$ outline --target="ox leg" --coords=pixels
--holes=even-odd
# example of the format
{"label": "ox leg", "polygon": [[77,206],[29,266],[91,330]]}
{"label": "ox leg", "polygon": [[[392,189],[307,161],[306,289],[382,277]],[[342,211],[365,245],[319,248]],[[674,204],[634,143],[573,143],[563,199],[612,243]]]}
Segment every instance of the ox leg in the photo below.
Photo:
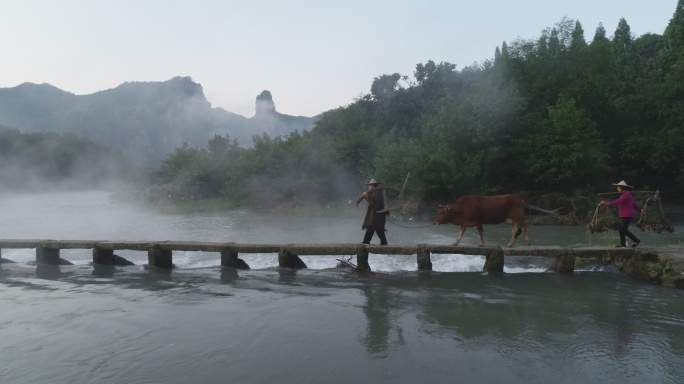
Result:
{"label": "ox leg", "polygon": [[483,247],[484,245],[483,228],[482,224],[477,224],[476,227],[480,237],[480,247]]}
{"label": "ox leg", "polygon": [[456,241],[456,242],[453,243],[453,245],[458,245],[460,242],[464,233],[467,228],[467,227],[462,225],[460,229],[459,235]]}
{"label": "ox leg", "polygon": [[524,223],[520,224],[514,223],[512,229],[512,237],[508,245],[506,246],[511,247],[512,247],[514,242],[521,233],[523,233],[526,245],[530,245],[531,243],[527,235],[527,229],[525,224]]}
{"label": "ox leg", "polygon": [[527,228],[525,223],[523,223],[521,227],[523,232],[524,238],[526,245],[531,245],[531,242],[528,237],[527,232]]}
{"label": "ox leg", "polygon": [[512,227],[511,238],[508,244],[507,243],[507,247],[512,247],[515,241],[519,235],[522,230],[518,225],[517,223],[513,223]]}

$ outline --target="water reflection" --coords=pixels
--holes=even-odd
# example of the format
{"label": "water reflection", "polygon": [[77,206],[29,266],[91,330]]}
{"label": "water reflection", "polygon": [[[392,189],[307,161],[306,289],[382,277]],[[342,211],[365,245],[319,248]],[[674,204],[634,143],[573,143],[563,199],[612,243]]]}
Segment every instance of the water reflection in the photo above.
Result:
{"label": "water reflection", "polygon": [[117,269],[115,266],[111,265],[93,264],[92,267],[93,269],[91,275],[97,278],[112,278]]}
{"label": "water reflection", "polygon": [[[415,256],[397,264],[399,257],[372,257],[370,261],[376,271],[412,271],[378,280],[323,266],[318,269],[292,270],[277,268],[277,257],[254,259],[255,270],[239,270],[218,266],[216,254],[175,253],[174,260],[183,267],[171,270],[144,267],[148,257],[137,250],[121,253],[138,264],[133,266],[83,266],[93,258],[88,252],[64,253],[76,266],[30,266],[25,263],[36,259],[34,250],[3,250],[3,256],[19,263],[0,265],[0,333],[3,382],[22,383],[51,382],[142,382],[170,380],[176,382],[423,382],[478,382],[523,383],[533,382],[684,383],[684,291],[652,286],[617,273],[599,272],[498,274],[415,271]],[[27,221],[25,213],[37,209],[34,197],[21,198],[22,203],[4,204],[0,224],[7,238],[68,238],[124,240],[198,240],[247,243],[270,242],[358,242],[359,225],[356,217],[347,220],[279,218],[269,214],[161,215],[104,203],[100,194],[76,195],[74,208],[66,210],[40,206],[41,214]],[[615,234],[588,236],[584,228],[534,227],[529,230],[535,245],[608,245],[615,241]],[[455,238],[454,226],[424,229],[390,228],[397,244],[450,244]],[[681,230],[671,234],[643,233],[644,245],[681,244]],[[511,234],[509,225],[486,227],[487,244],[505,244]],[[444,257],[441,271],[471,271],[460,263],[461,257]],[[541,265],[532,258],[520,258],[518,267]],[[464,240],[465,245],[479,244],[475,231]],[[91,225],[90,217],[109,217],[100,225]],[[64,225],[45,225],[47,217]],[[41,370],[35,368],[35,361],[44,362]]]}
{"label": "water reflection", "polygon": [[48,280],[60,280],[72,274],[69,273],[64,273],[59,265],[37,264],[35,267],[35,273],[37,278]]}
{"label": "water reflection", "polygon": [[[362,337],[363,342],[369,354],[378,357],[386,357],[388,353],[389,337],[390,331],[393,327],[390,319],[391,309],[389,304],[390,300],[388,293],[390,289],[387,284],[382,283],[366,282],[361,289],[366,298],[366,302],[362,307],[364,313],[367,319],[366,333]],[[401,330],[397,328],[397,333],[401,335]]]}
{"label": "water reflection", "polygon": [[295,283],[297,279],[297,274],[298,270],[289,268],[277,268],[278,278],[277,283],[285,285],[297,285]]}
{"label": "water reflection", "polygon": [[[449,274],[434,274],[428,279],[423,278],[421,293],[423,297],[423,304],[419,316],[422,322],[422,331],[429,333],[437,332],[451,334],[453,338],[459,340],[472,339],[487,334],[492,334],[507,338],[516,338],[524,328],[522,325],[528,309],[524,300],[516,300],[501,284],[506,278],[496,274],[485,276],[478,274],[474,276],[458,276],[457,279],[461,280],[460,288],[455,289],[452,279],[456,277]],[[464,281],[471,281],[473,285],[469,285]]]}
{"label": "water reflection", "polygon": [[228,267],[220,267],[220,281],[225,284],[229,284],[233,283],[239,279],[239,274],[237,269],[236,268]]}
{"label": "water reflection", "polygon": [[[378,361],[399,374],[410,375],[411,364],[424,363],[433,369],[454,364],[447,372],[477,369],[471,363],[482,358],[498,358],[502,363],[494,378],[512,369],[515,383],[524,382],[530,370],[548,370],[540,375],[545,382],[556,374],[569,375],[579,371],[581,380],[593,375],[607,383],[624,376],[643,379],[646,372],[657,379],[677,377],[684,359],[684,311],[681,306],[684,293],[631,280],[619,274],[586,272],[569,275],[550,273],[508,274],[412,272],[399,276],[363,277],[343,269],[313,270],[274,269],[258,271],[245,271],[227,267],[170,270],[152,267],[80,266],[39,266],[2,265],[0,278],[5,288],[18,287],[22,295],[42,300],[33,312],[52,308],[56,313],[76,311],[90,317],[89,325],[109,321],[111,307],[146,315],[128,321],[150,323],[137,330],[151,336],[148,343],[162,335],[173,338],[188,332],[194,336],[231,334],[213,344],[209,341],[193,349],[178,351],[163,342],[149,346],[167,358],[201,349],[207,354],[225,347],[228,340],[248,354],[236,354],[235,362],[247,360],[256,365],[272,349],[275,356],[286,350],[308,358],[297,371],[314,360],[321,365],[324,355],[366,368]],[[187,325],[198,319],[202,319],[203,328],[199,330]],[[652,359],[648,369],[639,365],[644,359]],[[167,323],[169,314],[174,314],[176,322]],[[125,332],[137,332],[133,326]],[[101,306],[101,313],[91,311]]]}

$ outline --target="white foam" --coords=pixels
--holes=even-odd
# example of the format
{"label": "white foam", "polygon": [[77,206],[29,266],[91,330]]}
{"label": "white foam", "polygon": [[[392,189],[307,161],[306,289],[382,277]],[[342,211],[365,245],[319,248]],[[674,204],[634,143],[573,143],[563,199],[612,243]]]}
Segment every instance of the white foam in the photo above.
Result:
{"label": "white foam", "polygon": [[431,255],[432,267],[432,271],[449,272],[482,272],[485,262],[485,256],[454,254],[437,254],[435,255]]}
{"label": "white foam", "polygon": [[[439,272],[482,272],[485,262],[485,256],[455,254],[431,254],[432,270]],[[395,272],[418,270],[416,255],[394,255],[372,254],[369,257],[369,264],[374,271]],[[174,251],[173,256],[173,264],[178,268],[207,268],[219,266],[221,262],[219,252]],[[301,260],[306,264],[308,269],[317,270],[336,268],[340,259],[348,259],[356,265],[356,258],[347,256],[322,256],[300,256]],[[279,263],[277,254],[242,254],[238,256],[247,263],[251,269],[259,270],[278,267]],[[35,249],[4,249],[1,257],[23,264],[36,261]],[[76,265],[87,265],[92,263],[91,250],[62,250],[60,257]],[[117,254],[136,264],[147,264],[147,253],[140,251],[116,251]],[[514,273],[545,272],[547,267],[530,265],[526,266],[504,266],[504,273]]]}

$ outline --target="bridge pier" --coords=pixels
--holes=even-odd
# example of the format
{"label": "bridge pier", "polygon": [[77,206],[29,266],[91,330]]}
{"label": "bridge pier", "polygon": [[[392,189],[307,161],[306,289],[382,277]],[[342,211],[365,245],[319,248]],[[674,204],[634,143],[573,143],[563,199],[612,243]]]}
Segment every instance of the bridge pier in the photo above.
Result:
{"label": "bridge pier", "polygon": [[114,265],[114,249],[105,249],[96,247],[92,249],[93,262],[94,264],[109,265]]}
{"label": "bridge pier", "polygon": [[482,271],[491,272],[498,272],[502,273],[504,269],[504,255],[502,249],[499,247],[492,247],[489,252],[485,256],[485,263]]}
{"label": "bridge pier", "polygon": [[369,256],[369,251],[368,249],[364,247],[360,247],[357,251],[356,257],[357,263],[357,268],[361,269],[361,270],[370,272],[371,268],[368,262]]}
{"label": "bridge pier", "polygon": [[53,265],[61,265],[60,253],[60,249],[54,248],[47,248],[39,245],[36,249],[36,261],[37,263]]}
{"label": "bridge pier", "polygon": [[279,267],[284,268],[306,269],[307,267],[305,263],[296,255],[291,253],[287,250],[281,249],[278,253]]}
{"label": "bridge pier", "polygon": [[162,249],[157,246],[149,247],[148,254],[148,264],[151,266],[170,269],[173,268],[172,257],[172,251]]}
{"label": "bridge pier", "polygon": [[250,269],[249,265],[243,260],[238,257],[238,252],[229,249],[221,250],[221,265],[223,266],[235,268],[240,269]]}
{"label": "bridge pier", "polygon": [[575,267],[575,254],[570,250],[566,250],[566,251],[556,256],[556,273],[567,273],[571,274],[574,273]]}
{"label": "bridge pier", "polygon": [[417,254],[417,258],[418,270],[426,270],[431,271],[432,269],[431,254],[429,250],[425,249],[425,247],[419,247],[419,250]]}

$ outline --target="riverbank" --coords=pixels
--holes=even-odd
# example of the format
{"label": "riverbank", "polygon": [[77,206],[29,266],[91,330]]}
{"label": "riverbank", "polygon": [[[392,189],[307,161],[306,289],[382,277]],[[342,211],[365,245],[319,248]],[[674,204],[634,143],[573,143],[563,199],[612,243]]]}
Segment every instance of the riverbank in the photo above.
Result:
{"label": "riverbank", "polygon": [[629,259],[619,261],[618,264],[629,276],[655,284],[678,289],[684,289],[684,246],[678,244],[677,246],[657,247],[651,247],[638,251]]}

